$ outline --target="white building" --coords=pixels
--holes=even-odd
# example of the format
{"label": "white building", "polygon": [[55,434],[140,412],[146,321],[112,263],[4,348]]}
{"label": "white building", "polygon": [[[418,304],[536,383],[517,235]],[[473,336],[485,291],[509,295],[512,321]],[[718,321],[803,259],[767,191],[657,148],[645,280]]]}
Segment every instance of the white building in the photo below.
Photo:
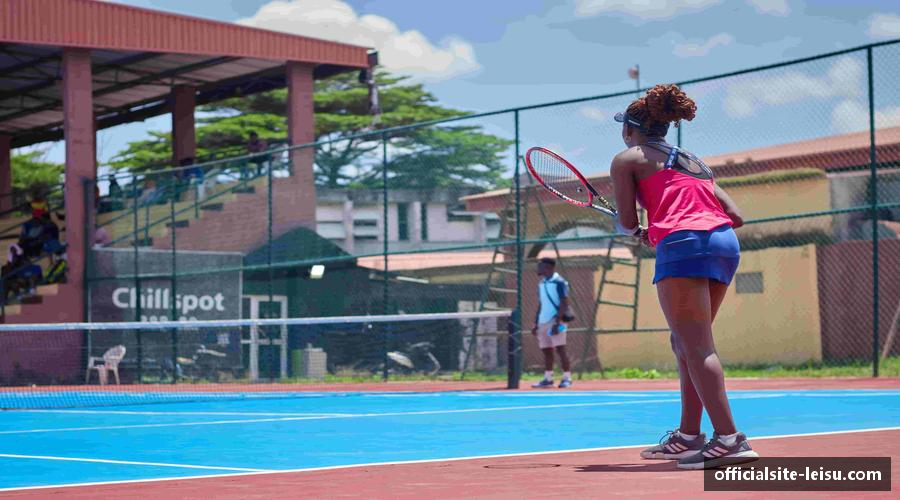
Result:
{"label": "white building", "polygon": [[[458,198],[473,193],[469,190],[447,189],[417,190],[408,189],[394,189],[389,191],[387,222],[389,250],[393,252],[483,243],[500,237],[500,220],[497,214],[490,212],[468,212],[463,210]],[[383,252],[384,217],[382,191],[367,189],[337,189],[317,188],[317,234],[332,241],[349,253],[360,255]]]}

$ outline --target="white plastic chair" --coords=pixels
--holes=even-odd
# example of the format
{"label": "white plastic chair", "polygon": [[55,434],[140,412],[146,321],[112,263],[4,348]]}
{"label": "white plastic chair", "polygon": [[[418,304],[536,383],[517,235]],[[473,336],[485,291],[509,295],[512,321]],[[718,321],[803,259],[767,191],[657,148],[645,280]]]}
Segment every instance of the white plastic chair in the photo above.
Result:
{"label": "white plastic chair", "polygon": [[111,348],[104,353],[102,357],[97,357],[93,356],[89,357],[86,371],[85,384],[89,382],[91,371],[95,369],[98,373],[99,381],[101,385],[107,385],[108,372],[112,371],[117,385],[121,384],[118,371],[118,365],[124,357],[126,350],[125,346],[118,345]]}

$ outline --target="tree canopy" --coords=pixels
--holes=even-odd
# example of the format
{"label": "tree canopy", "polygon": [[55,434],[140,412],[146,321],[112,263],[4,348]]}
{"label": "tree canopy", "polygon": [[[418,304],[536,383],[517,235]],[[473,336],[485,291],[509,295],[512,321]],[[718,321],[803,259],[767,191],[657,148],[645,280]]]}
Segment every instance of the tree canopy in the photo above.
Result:
{"label": "tree canopy", "polygon": [[38,186],[43,187],[54,186],[62,183],[64,169],[63,165],[44,160],[44,151],[34,150],[21,154],[14,154],[11,159],[13,188],[17,190],[30,190]]}
{"label": "tree canopy", "polygon": [[[388,138],[389,175],[391,187],[441,187],[464,186],[491,188],[503,185],[504,157],[512,142],[484,131],[481,126],[452,122],[447,124],[392,133]],[[382,144],[368,107],[368,88],[357,81],[355,74],[341,74],[315,82],[314,104],[316,141],[333,141],[317,148],[315,159],[316,184],[325,187],[363,187],[380,185]],[[251,131],[270,142],[284,141],[287,133],[286,112],[287,89],[279,90],[227,99],[201,108],[197,121],[198,160],[217,153],[219,157],[240,155]],[[379,71],[377,75],[382,113],[377,129],[381,129],[464,116],[465,112],[443,106],[421,84],[409,82],[406,78]],[[171,132],[151,132],[150,138],[131,143],[110,162],[113,167],[138,171],[169,164],[171,160]],[[368,132],[373,133],[364,137],[353,137]]]}

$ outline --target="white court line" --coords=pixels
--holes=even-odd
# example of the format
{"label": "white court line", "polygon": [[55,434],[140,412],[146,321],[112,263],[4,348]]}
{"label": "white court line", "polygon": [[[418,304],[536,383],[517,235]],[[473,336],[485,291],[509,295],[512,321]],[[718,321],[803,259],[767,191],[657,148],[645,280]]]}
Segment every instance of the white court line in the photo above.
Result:
{"label": "white court line", "polygon": [[[537,456],[631,449],[653,446],[653,444],[601,447],[537,452],[530,452],[445,458],[370,463],[281,470],[268,470],[260,472],[250,472],[193,476],[97,482],[6,488],[0,488],[0,492],[60,488],[70,488],[90,486],[161,482],[197,479],[224,478],[244,476],[252,476],[310,472],[394,465],[422,464],[427,463],[465,461],[485,459]],[[900,426],[879,428],[780,435],[753,437],[750,441],[802,437],[823,436],[900,430]]]}
{"label": "white court line", "polygon": [[111,415],[131,415],[154,416],[167,416],[171,415],[178,416],[184,415],[201,416],[246,416],[273,417],[277,416],[290,417],[298,417],[303,416],[318,417],[344,416],[353,414],[341,413],[318,413],[266,412],[212,412],[196,411],[192,412],[176,411],[163,412],[159,411],[137,411],[115,410],[94,410],[36,409],[32,410],[12,410],[16,413],[38,413],[61,414],[88,414]]}
{"label": "white court line", "polygon": [[[180,416],[184,415],[201,416],[236,416],[259,417],[352,417],[358,415],[349,413],[315,412],[304,413],[292,412],[227,412],[205,411],[153,411],[54,409],[11,409],[11,413],[79,414],[116,415],[135,415],[154,416],[163,415]],[[733,399],[745,399],[749,396],[774,397],[900,397],[900,391],[887,392],[847,393],[795,391],[729,391]],[[599,396],[594,392],[499,394],[506,397],[559,398],[586,397]],[[636,399],[642,399],[650,397],[657,397],[664,394],[647,394],[620,392],[602,392],[602,397],[628,397]],[[460,394],[467,397],[489,395],[494,396],[498,394],[481,392]],[[373,394],[374,397],[387,397],[383,395]]]}
{"label": "white court line", "polygon": [[69,457],[45,456],[10,454],[0,454],[0,458],[10,458],[29,459],[59,461],[70,461],[111,464],[134,465],[180,468],[216,470],[224,470],[244,472],[269,472],[269,469],[238,468],[234,467],[193,465],[136,461],[130,461],[106,459],[100,459]]}
{"label": "white court line", "polygon": [[[680,398],[653,400],[600,402],[594,403],[581,403],[501,407],[443,410],[428,410],[409,412],[366,413],[358,414],[346,414],[338,416],[311,416],[230,420],[173,423],[145,424],[65,428],[0,431],[0,435],[14,435],[43,433],[150,428],[220,425],[300,421],[314,420],[408,416],[510,411],[587,407],[633,405],[656,403],[680,403]],[[759,395],[735,396],[731,400],[744,399],[782,398],[783,394]]]}

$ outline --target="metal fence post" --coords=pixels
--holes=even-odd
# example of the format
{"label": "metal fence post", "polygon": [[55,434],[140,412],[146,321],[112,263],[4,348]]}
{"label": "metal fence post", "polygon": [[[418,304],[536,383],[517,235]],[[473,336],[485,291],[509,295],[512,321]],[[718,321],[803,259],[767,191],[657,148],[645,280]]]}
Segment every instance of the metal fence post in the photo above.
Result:
{"label": "metal fence post", "polygon": [[[133,239],[132,243],[134,247],[133,260],[133,269],[135,285],[135,321],[142,321],[142,310],[140,298],[141,296],[141,284],[139,274],[139,216],[138,212],[139,204],[138,178],[136,174],[132,174],[132,196],[133,218]],[[137,345],[137,378],[139,383],[143,381],[143,365],[142,332],[138,328],[135,333],[135,341]]]}
{"label": "metal fence post", "polygon": [[[273,183],[272,164],[268,162],[267,171],[267,271],[268,311],[267,317],[274,317],[272,313],[274,289],[273,279],[274,275],[272,264],[273,244]],[[265,335],[268,339],[270,347],[274,336],[272,330],[265,329]],[[271,379],[280,378],[280,363],[279,365],[278,377],[272,376]],[[271,364],[271,349],[270,351],[270,370],[275,371]],[[280,346],[285,350],[289,346]],[[256,165],[258,170],[261,163]],[[280,331],[278,336],[280,337]]]}
{"label": "metal fence post", "polygon": [[872,347],[873,377],[878,377],[879,364],[879,260],[878,225],[878,190],[876,144],[875,139],[875,116],[873,66],[873,50],[870,45],[866,50],[868,78],[869,132],[870,144],[869,150],[870,170],[870,195],[872,226],[872,258],[873,286],[873,318]]}
{"label": "metal fence post", "polygon": [[513,365],[509,369],[513,371],[508,384],[509,389],[518,388],[522,369],[522,298],[523,256],[521,210],[520,151],[519,111],[515,110],[514,114],[515,152],[515,165],[514,169],[516,216],[515,232],[516,244],[516,301],[515,312],[512,318],[514,329],[511,334],[513,341],[509,343],[513,350]]}
{"label": "metal fence post", "polygon": [[[387,135],[382,133],[382,171],[383,217],[383,297],[382,314],[389,314],[388,308],[389,294],[388,259],[389,245],[389,231],[388,182],[388,168]],[[388,381],[388,331],[386,323],[382,329],[382,350],[383,370],[382,377],[384,381]]]}
{"label": "metal fence post", "polygon": [[[179,193],[179,179],[172,173],[172,179],[171,181],[173,188],[170,194],[170,214],[171,236],[171,291],[170,316],[172,321],[178,321],[178,308],[176,307],[177,287],[177,248],[176,237],[177,229],[175,203]],[[177,329],[173,328],[170,332],[170,340],[172,344],[171,360],[172,364],[172,384],[177,383],[178,377],[178,361],[177,357],[178,351],[178,334]]]}
{"label": "metal fence post", "polygon": [[[92,253],[93,247],[96,210],[98,199],[95,192],[96,180],[84,179],[82,183],[85,214],[83,230],[84,268],[84,276],[82,288],[84,298],[83,305],[83,318],[89,322],[91,278],[93,271],[93,258]],[[82,366],[86,366],[89,358],[92,339],[92,334],[90,330],[84,330],[82,334],[83,347],[82,354]]]}
{"label": "metal fence post", "polygon": [[270,162],[267,169],[267,257],[268,279],[268,292],[270,304],[273,299],[273,281],[272,256],[273,250],[272,246],[273,242],[273,174]]}

